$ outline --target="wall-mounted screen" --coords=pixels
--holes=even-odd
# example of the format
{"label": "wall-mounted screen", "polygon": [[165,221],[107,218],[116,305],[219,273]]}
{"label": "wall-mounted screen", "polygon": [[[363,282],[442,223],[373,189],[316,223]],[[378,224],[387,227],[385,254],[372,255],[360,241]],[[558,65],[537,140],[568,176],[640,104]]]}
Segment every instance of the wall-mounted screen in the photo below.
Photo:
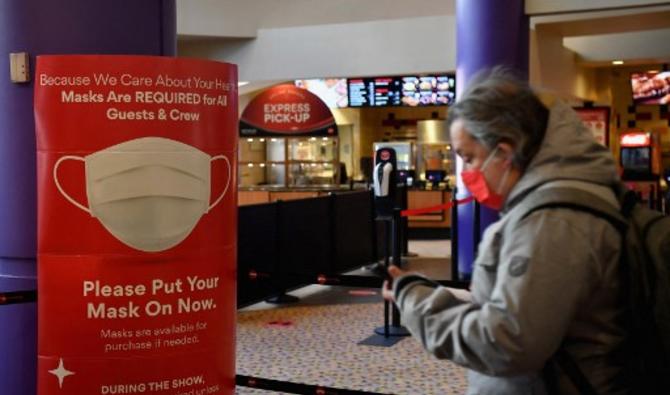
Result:
{"label": "wall-mounted screen", "polygon": [[375,77],[373,78],[368,78],[348,79],[348,85],[349,103],[350,107],[372,107],[399,106],[401,102],[400,80],[396,77]]}
{"label": "wall-mounted screen", "polygon": [[313,93],[326,103],[329,108],[344,108],[348,107],[347,87],[347,80],[343,78],[338,79],[334,78],[327,79],[307,79],[295,80],[295,85],[301,88],[306,89]]}
{"label": "wall-mounted screen", "polygon": [[401,100],[403,105],[412,106],[449,105],[455,101],[455,76],[443,75],[437,76],[414,76],[402,77],[402,98]]}
{"label": "wall-mounted screen", "polygon": [[391,77],[355,78],[348,79],[348,94],[350,107],[408,106],[413,107],[422,106],[451,105],[455,100],[455,76],[445,74],[443,75],[409,76]]}
{"label": "wall-mounted screen", "polygon": [[670,71],[665,71],[661,72],[640,72],[631,74],[631,82],[633,101],[636,104],[649,104],[654,105],[670,103]]}
{"label": "wall-mounted screen", "polygon": [[621,149],[621,164],[625,171],[634,171],[651,173],[651,147],[646,147],[630,148],[626,147]]}

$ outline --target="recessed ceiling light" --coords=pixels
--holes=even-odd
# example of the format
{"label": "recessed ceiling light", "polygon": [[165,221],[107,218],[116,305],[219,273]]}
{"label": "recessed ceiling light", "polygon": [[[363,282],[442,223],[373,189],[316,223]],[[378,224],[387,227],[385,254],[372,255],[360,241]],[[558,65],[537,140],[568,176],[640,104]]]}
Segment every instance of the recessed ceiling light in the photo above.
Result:
{"label": "recessed ceiling light", "polygon": [[238,87],[239,87],[249,84],[249,81],[239,81],[238,83]]}
{"label": "recessed ceiling light", "polygon": [[612,63],[614,65],[623,65],[624,63],[624,61],[622,60],[613,60]]}

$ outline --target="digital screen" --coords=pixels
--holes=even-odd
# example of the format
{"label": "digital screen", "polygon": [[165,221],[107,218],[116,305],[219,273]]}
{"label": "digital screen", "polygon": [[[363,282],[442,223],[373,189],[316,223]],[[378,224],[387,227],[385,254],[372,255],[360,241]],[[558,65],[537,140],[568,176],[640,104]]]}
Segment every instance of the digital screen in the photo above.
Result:
{"label": "digital screen", "polygon": [[651,161],[650,158],[651,152],[649,147],[642,147],[638,148],[621,148],[621,164],[624,169],[628,170],[650,172]]}
{"label": "digital screen", "polygon": [[348,79],[348,88],[349,106],[354,107],[407,106],[413,107],[422,106],[449,105],[455,102],[455,77],[451,75],[431,75],[429,76],[412,76],[368,78]]}
{"label": "digital screen", "polygon": [[449,105],[454,103],[455,99],[455,80],[454,76],[442,75],[440,76],[410,76],[402,78],[402,105],[411,106]]}
{"label": "digital screen", "polygon": [[401,94],[400,89],[400,79],[393,77],[378,77],[374,78],[349,79],[348,84],[349,102],[351,107],[373,107],[396,106],[400,105]]}
{"label": "digital screen", "polygon": [[295,84],[296,86],[307,90],[313,93],[323,101],[330,108],[344,108],[348,107],[347,87],[347,80],[343,78],[338,79],[332,78],[330,79],[309,79],[295,80]]}
{"label": "digital screen", "polygon": [[649,104],[653,105],[660,104],[670,104],[670,71],[662,72],[643,72],[631,74],[631,84],[633,100],[635,104]]}

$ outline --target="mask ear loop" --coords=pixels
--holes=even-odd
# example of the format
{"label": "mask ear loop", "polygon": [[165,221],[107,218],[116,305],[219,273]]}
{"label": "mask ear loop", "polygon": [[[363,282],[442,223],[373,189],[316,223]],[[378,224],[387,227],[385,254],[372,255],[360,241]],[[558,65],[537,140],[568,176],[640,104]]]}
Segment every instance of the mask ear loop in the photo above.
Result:
{"label": "mask ear loop", "polygon": [[508,178],[511,167],[511,163],[507,168],[503,176],[496,189],[496,193],[501,194],[501,190],[502,188],[505,184]]}
{"label": "mask ear loop", "polygon": [[222,159],[226,162],[228,170],[228,176],[225,188],[218,198],[209,206],[208,211],[215,207],[222,199],[226,193],[228,188],[229,188],[231,179],[232,172],[231,165],[228,159],[225,155],[218,155],[211,158],[210,163],[217,160]]}
{"label": "mask ear loop", "polygon": [[484,171],[485,169],[493,158],[494,158],[499,148],[497,145],[489,155],[485,161],[480,169],[480,171]]}
{"label": "mask ear loop", "polygon": [[86,161],[83,157],[66,155],[58,159],[58,160],[54,166],[53,171],[53,177],[56,185],[61,194],[71,203],[82,210],[90,214],[90,209],[76,201],[66,193],[59,182],[58,177],[58,169],[61,163],[66,160],[76,160],[84,162]]}

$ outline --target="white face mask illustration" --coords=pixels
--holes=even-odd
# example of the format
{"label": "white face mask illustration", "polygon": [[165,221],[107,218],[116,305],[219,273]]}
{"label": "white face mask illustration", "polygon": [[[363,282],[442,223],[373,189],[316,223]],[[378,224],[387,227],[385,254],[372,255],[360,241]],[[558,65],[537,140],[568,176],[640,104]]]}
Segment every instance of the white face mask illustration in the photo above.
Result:
{"label": "white face mask illustration", "polygon": [[[221,201],[229,186],[231,175],[231,164],[224,155],[210,156],[192,146],[169,139],[156,137],[146,137],[128,141],[82,157],[69,155],[59,158],[53,169],[54,181],[61,194],[72,204],[96,217],[108,231],[123,243],[135,249],[148,252],[163,251],[175,246],[184,240],[196,226],[201,216],[213,208]],[[89,208],[76,201],[65,192],[58,180],[58,167],[65,160],[77,160],[85,162],[86,188]],[[210,178],[211,162],[223,159],[227,165],[227,177],[224,189],[210,206]]]}

